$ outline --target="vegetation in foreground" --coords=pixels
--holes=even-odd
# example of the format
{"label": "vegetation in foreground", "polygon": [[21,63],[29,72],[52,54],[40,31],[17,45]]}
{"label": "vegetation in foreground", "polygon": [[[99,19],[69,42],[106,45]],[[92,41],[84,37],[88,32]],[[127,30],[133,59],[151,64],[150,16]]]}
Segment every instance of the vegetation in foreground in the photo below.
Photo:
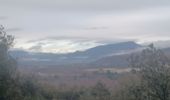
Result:
{"label": "vegetation in foreground", "polygon": [[43,84],[35,80],[31,77],[28,77],[21,75],[17,68],[17,64],[16,60],[12,58],[9,54],[9,50],[13,43],[14,39],[11,35],[6,35],[2,26],[0,29],[0,100],[170,100],[170,75],[169,60],[164,54],[161,50],[156,49],[152,44],[146,49],[141,52],[141,54],[134,54],[129,58],[130,66],[134,68],[134,70],[126,76],[119,79],[118,84],[114,84],[115,88],[111,89],[99,82],[94,86],[87,88],[74,87],[70,88],[62,87],[52,87],[47,84]]}

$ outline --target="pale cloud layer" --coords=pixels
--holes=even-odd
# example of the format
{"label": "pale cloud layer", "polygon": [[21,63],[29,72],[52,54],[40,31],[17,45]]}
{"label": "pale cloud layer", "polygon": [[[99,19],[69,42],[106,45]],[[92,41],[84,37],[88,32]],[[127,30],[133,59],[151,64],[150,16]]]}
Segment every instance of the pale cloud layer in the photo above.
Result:
{"label": "pale cloud layer", "polygon": [[[38,43],[32,44],[30,48],[31,50],[48,51],[65,51],[72,51],[85,49],[99,44],[95,42],[106,41],[129,40],[134,40],[141,43],[146,42],[158,41],[165,40],[170,40],[170,0],[0,0],[0,24],[2,24],[7,28],[7,32],[16,36],[17,40],[16,45],[17,47],[28,48],[30,44],[26,41],[33,40],[38,40],[43,38],[52,37],[59,37],[57,38],[66,37],[59,40],[50,40],[50,43],[46,44],[52,46],[45,46],[41,44],[41,46],[37,45]],[[78,38],[83,40],[87,38],[87,41],[78,41],[82,43],[80,43],[74,41]],[[89,45],[82,45],[83,42],[85,44],[87,43]],[[42,41],[47,41],[46,39]],[[62,44],[62,46],[58,45]]]}
{"label": "pale cloud layer", "polygon": [[[82,50],[86,50],[86,49],[94,47],[98,45],[102,45],[104,44],[99,42],[99,41],[87,39],[79,38],[75,38],[59,37],[61,38],[49,37],[51,38],[46,38],[42,39],[29,41],[16,45],[16,48],[24,49],[29,51],[34,52],[45,52],[62,53],[73,52]],[[24,44],[24,48],[23,47]]]}

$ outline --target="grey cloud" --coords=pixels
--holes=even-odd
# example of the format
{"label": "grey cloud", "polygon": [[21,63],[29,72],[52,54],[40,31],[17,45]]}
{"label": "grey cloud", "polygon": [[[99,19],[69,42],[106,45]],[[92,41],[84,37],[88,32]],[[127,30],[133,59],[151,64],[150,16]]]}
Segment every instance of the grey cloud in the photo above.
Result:
{"label": "grey cloud", "polygon": [[37,43],[38,41],[38,45],[42,45],[40,46],[45,45],[47,44],[42,42],[45,41],[49,41],[64,40],[69,40],[75,43],[79,43],[90,42],[95,42],[101,44],[108,44],[120,42],[133,41],[138,41],[135,39],[128,39],[116,38],[112,39],[98,38],[87,38],[83,37],[85,38],[81,37],[70,37],[64,36],[60,37],[48,37],[34,40],[30,40],[25,43]]}
{"label": "grey cloud", "polygon": [[82,28],[85,30],[106,30],[110,28],[105,26],[101,26],[99,27],[96,26],[92,27]]}
{"label": "grey cloud", "polygon": [[0,20],[5,20],[9,18],[5,16],[0,16]]}
{"label": "grey cloud", "polygon": [[123,10],[141,8],[145,8],[155,6],[168,6],[170,5],[170,1],[168,0],[163,0],[165,1],[159,0],[11,0],[5,0],[4,3],[12,2],[11,3],[11,4],[18,6],[24,7],[41,9],[60,10],[89,10],[87,11],[96,10],[94,11],[100,10],[98,11],[105,10]]}
{"label": "grey cloud", "polygon": [[37,44],[33,46],[28,49],[32,51],[37,51],[41,52],[42,50],[42,45],[41,44]]}
{"label": "grey cloud", "polygon": [[20,28],[9,28],[4,31],[8,32],[17,32],[23,30]]}
{"label": "grey cloud", "polygon": [[28,43],[34,43],[34,42],[38,43],[42,41],[46,41],[50,40],[51,42],[57,40],[69,40],[75,42],[82,42],[91,41],[101,43],[110,43],[118,41],[134,40],[135,41],[141,40],[145,41],[146,39],[149,40],[157,39],[161,36],[161,39],[170,37],[170,18],[170,0],[3,0],[0,4],[0,10],[3,15],[8,17],[8,20],[3,20],[0,16],[0,21],[7,27],[8,31],[15,34],[21,39],[22,39]]}
{"label": "grey cloud", "polygon": [[49,38],[44,39],[38,40],[28,41],[27,44],[31,44],[32,45],[33,43],[33,46],[29,47],[28,50],[35,52],[58,52],[63,53],[70,52],[74,52],[78,50],[84,50],[89,48],[94,47],[98,45],[101,45],[101,43],[96,42],[98,41],[89,40],[71,39],[73,40],[68,39],[68,40],[66,39],[62,40],[51,38],[53,39]]}
{"label": "grey cloud", "polygon": [[170,47],[169,43],[170,45],[170,40],[165,40],[167,41],[158,41],[154,42],[154,45],[161,48],[165,48]]}
{"label": "grey cloud", "polygon": [[[168,20],[157,21],[153,22],[153,23],[148,25],[148,29],[149,27],[151,30],[155,30],[154,31],[153,35],[155,32],[155,34],[160,35],[160,34],[162,35],[166,35],[170,36],[170,19],[166,19]],[[147,26],[147,25],[146,24],[146,26]]]}
{"label": "grey cloud", "polygon": [[27,41],[27,43],[40,42],[40,41],[51,40],[73,40],[71,41],[75,40],[73,41],[78,40],[82,40],[80,41],[85,40],[90,40],[88,38],[78,37],[64,36],[59,36],[57,37],[47,37],[38,39],[32,40]]}

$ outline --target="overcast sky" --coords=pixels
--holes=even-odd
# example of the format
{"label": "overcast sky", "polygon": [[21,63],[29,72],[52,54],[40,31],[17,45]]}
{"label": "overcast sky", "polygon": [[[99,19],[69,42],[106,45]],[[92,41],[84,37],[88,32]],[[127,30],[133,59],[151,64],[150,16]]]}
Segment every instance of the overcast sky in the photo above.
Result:
{"label": "overcast sky", "polygon": [[15,35],[16,39],[16,47],[34,51],[51,52],[71,52],[77,50],[81,50],[105,43],[127,40],[134,40],[140,42],[147,42],[163,40],[170,40],[170,0],[0,0],[0,24],[5,25],[6,29],[9,34]]}

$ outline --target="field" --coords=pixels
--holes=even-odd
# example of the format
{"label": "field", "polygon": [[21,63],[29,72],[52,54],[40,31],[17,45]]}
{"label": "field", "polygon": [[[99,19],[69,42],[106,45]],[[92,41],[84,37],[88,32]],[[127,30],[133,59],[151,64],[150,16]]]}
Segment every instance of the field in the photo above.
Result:
{"label": "field", "polygon": [[131,71],[131,68],[96,68],[92,68],[72,67],[62,67],[54,67],[56,66],[50,67],[37,67],[33,66],[35,67],[20,67],[21,72],[22,72],[25,74],[30,76],[31,75],[38,80],[44,83],[50,84],[53,85],[64,85],[62,84],[69,86],[74,86],[87,87],[95,85],[97,82],[101,82],[109,86],[115,84],[116,80],[120,77],[126,74]]}

